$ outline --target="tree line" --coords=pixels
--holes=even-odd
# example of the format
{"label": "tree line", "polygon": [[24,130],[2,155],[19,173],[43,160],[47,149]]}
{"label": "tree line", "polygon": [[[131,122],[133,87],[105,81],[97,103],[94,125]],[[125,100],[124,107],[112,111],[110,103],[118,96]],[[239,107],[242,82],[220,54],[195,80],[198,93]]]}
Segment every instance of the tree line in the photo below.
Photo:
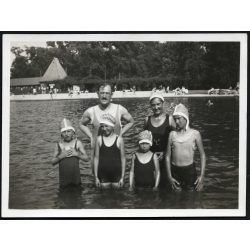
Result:
{"label": "tree line", "polygon": [[57,57],[69,76],[69,80],[82,84],[93,81],[111,81],[114,83],[124,82],[136,85],[143,82],[154,81],[156,86],[163,83],[171,88],[181,87],[184,86],[189,89],[197,89],[222,88],[235,87],[239,79],[240,49],[240,42],[129,42],[120,42],[114,41],[106,42],[54,41],[48,41],[46,48],[38,47],[12,47],[11,52],[16,56],[11,67],[11,78],[33,77],[42,76],[45,72],[54,57]]}

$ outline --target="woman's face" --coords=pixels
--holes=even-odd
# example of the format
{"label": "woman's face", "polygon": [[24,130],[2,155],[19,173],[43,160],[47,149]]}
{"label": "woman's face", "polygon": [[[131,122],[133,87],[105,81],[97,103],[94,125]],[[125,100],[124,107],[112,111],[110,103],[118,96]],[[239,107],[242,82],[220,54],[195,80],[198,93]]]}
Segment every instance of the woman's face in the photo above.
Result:
{"label": "woman's face", "polygon": [[159,98],[155,98],[151,100],[150,105],[152,110],[155,116],[156,114],[157,116],[161,114],[162,114],[163,110],[163,103],[161,99]]}

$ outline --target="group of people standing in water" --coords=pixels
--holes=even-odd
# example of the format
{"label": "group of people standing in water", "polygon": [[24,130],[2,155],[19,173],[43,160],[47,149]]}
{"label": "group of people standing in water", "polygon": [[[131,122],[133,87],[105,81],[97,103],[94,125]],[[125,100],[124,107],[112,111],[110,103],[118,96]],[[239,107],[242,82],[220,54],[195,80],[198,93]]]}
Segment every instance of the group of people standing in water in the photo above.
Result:
{"label": "group of people standing in water", "polygon": [[[138,150],[132,154],[132,158],[129,175],[129,189],[140,188],[151,188],[155,190],[169,186],[174,190],[178,191],[183,189],[200,191],[203,187],[205,170],[206,158],[200,133],[196,130],[189,127],[189,116],[188,109],[181,103],[174,107],[173,115],[166,114],[163,109],[164,101],[162,94],[156,92],[151,95],[149,100],[153,114],[145,119],[144,128],[139,134],[138,141]],[[99,104],[89,108],[84,112],[79,124],[80,130],[90,138],[91,146],[91,165],[96,187],[101,188],[120,188],[124,186],[124,182],[126,163],[123,135],[134,125],[134,119],[122,105],[112,103],[112,88],[108,83],[100,86],[98,92]],[[59,164],[59,180],[60,186],[77,185],[81,183],[80,176],[79,160],[85,161],[89,161],[87,154],[81,141],[76,137],[74,128],[69,120],[64,118],[61,124],[61,140],[56,145],[54,155],[52,161],[52,165]],[[201,163],[200,173],[198,177],[194,160],[194,153],[197,147],[200,153]],[[92,123],[92,130],[87,126]]]}

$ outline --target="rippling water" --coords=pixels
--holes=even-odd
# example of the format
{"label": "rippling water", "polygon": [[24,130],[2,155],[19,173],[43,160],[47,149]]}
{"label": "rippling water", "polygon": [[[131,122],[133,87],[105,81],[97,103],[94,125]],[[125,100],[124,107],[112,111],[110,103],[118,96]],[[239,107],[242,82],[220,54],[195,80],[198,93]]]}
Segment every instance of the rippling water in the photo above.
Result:
{"label": "rippling water", "polygon": [[[84,110],[93,105],[97,104],[97,100],[28,101],[16,102],[11,102],[10,109],[10,167],[9,208],[21,209],[50,208],[181,208],[217,208],[230,209],[238,207],[239,124],[239,99],[234,97],[224,97],[222,98],[209,98],[214,102],[214,106],[209,109],[206,105],[208,98],[167,98],[165,105],[166,111],[171,112],[168,108],[171,102],[177,104],[182,101],[190,110],[190,116],[191,126],[199,130],[202,136],[207,159],[205,186],[203,192],[185,192],[175,193],[168,190],[162,190],[155,192],[148,190],[141,190],[134,192],[128,192],[128,178],[131,159],[131,153],[137,149],[136,136],[141,130],[145,116],[151,113],[147,99],[122,99],[113,101],[121,104],[127,108],[135,120],[135,125],[125,136],[125,147],[127,162],[125,181],[125,188],[121,190],[97,190],[94,186],[89,163],[81,163],[81,172],[82,188],[59,190],[58,179],[58,168],[53,171],[52,176],[47,176],[53,168],[50,163],[56,142],[60,139],[59,125],[63,117],[71,119],[76,129],[78,137],[84,142],[86,151],[89,155],[90,146],[89,141],[79,130],[78,123]],[[197,166],[199,166],[199,154],[196,154]]]}

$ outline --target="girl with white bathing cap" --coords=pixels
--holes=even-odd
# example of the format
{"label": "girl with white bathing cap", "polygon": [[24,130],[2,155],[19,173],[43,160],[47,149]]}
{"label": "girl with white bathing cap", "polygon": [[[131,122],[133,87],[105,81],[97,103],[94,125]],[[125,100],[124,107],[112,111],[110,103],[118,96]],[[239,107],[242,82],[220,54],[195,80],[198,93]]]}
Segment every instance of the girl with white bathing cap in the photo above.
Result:
{"label": "girl with white bathing cap", "polygon": [[150,147],[152,146],[152,135],[150,131],[146,130],[139,133],[139,150],[133,154],[130,172],[130,190],[133,190],[134,187],[139,188],[152,188],[155,190],[157,190],[159,183],[160,178],[160,174],[159,163],[157,155],[150,151]]}
{"label": "girl with white bathing cap", "polygon": [[125,156],[124,145],[122,137],[120,137],[114,132],[114,128],[116,123],[116,119],[111,114],[107,113],[102,115],[100,122],[101,135],[97,137],[95,148],[94,157],[94,171],[95,183],[97,187],[106,188],[114,187],[115,188],[120,188],[124,185],[124,180],[126,161]]}
{"label": "girl with white bathing cap", "polygon": [[61,141],[57,142],[55,149],[54,155],[52,160],[52,164],[55,165],[59,163],[59,181],[60,187],[71,185],[80,185],[81,183],[80,175],[79,160],[88,161],[88,157],[86,153],[83,145],[81,141],[76,138],[75,134],[75,130],[71,123],[68,119],[64,118],[61,123]]}
{"label": "girl with white bathing cap", "polygon": [[[166,157],[166,162],[168,178],[171,186],[173,190],[180,190],[184,189],[201,191],[203,187],[204,177],[205,172],[206,158],[201,137],[200,132],[196,130],[189,127],[189,116],[188,109],[182,104],[178,104],[175,108],[173,115],[176,125],[176,131],[172,131],[169,136]],[[197,178],[196,168],[194,162],[194,154],[197,147],[199,151],[201,160],[201,167],[200,176]]]}

